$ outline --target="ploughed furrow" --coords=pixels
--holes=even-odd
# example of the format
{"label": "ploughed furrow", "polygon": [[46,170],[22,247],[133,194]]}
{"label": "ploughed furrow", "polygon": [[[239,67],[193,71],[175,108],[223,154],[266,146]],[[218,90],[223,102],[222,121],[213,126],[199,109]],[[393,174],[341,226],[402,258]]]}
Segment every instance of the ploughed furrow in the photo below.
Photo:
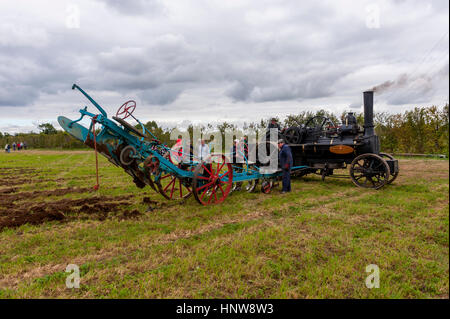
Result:
{"label": "ploughed furrow", "polygon": [[141,215],[140,211],[134,210],[130,211],[131,200],[135,195],[109,196],[95,196],[78,199],[71,199],[67,198],[50,201],[32,201],[33,199],[45,197],[62,196],[67,194],[84,193],[91,192],[93,188],[68,188],[28,192],[23,192],[15,193],[14,187],[0,192],[0,231],[6,228],[17,227],[27,223],[32,224],[39,224],[49,221],[57,220],[62,221],[68,221],[78,219],[92,219],[103,220],[109,217],[117,217],[122,219],[135,218]]}

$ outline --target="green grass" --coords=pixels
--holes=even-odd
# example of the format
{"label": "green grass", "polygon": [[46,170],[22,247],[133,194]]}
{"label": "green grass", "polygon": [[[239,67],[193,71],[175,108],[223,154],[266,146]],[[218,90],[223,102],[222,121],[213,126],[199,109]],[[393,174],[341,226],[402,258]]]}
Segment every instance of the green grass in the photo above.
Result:
{"label": "green grass", "polygon": [[[138,189],[126,173],[100,157],[100,195],[113,196],[133,194],[129,210],[138,209],[142,214],[138,219],[120,219],[120,212],[111,211],[105,220],[73,217],[64,222],[54,221],[36,225],[25,225],[0,231],[0,298],[184,298],[449,298],[449,198],[448,161],[428,159],[400,159],[400,176],[394,183],[377,191],[357,188],[348,180],[327,179],[324,183],[315,175],[293,181],[293,192],[282,196],[277,188],[270,194],[240,192],[232,194],[222,205],[202,207],[192,197],[182,204],[169,202],[149,188]],[[0,155],[0,167],[26,167],[40,170],[31,183],[19,185],[20,191],[51,190],[56,188],[93,186],[95,182],[95,160],[93,152],[36,151]],[[65,285],[67,264],[78,264],[81,270],[80,289],[68,289]],[[369,289],[365,287],[366,267],[371,263],[380,267],[380,288]],[[96,193],[88,192],[30,199],[30,204],[55,200],[96,197]],[[159,202],[158,208],[148,213],[142,202],[143,196]]]}

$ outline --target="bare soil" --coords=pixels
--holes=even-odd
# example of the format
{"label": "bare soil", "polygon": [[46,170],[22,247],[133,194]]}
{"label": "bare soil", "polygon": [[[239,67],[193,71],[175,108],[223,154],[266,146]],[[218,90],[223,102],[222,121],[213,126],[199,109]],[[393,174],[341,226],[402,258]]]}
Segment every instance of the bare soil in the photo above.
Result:
{"label": "bare soil", "polygon": [[[122,219],[137,218],[142,214],[136,210],[131,211],[127,209],[131,204],[130,200],[134,195],[114,196],[97,196],[91,187],[75,188],[71,187],[48,190],[22,191],[20,186],[32,183],[40,183],[49,181],[61,183],[66,180],[63,178],[44,180],[36,180],[34,177],[39,175],[40,171],[34,168],[22,167],[0,167],[0,231],[5,228],[18,227],[25,224],[39,224],[49,221],[67,221],[75,219],[94,219],[103,220],[109,217],[116,217]],[[93,193],[90,197],[79,199],[57,198],[59,197],[72,194],[84,194],[86,193]]]}

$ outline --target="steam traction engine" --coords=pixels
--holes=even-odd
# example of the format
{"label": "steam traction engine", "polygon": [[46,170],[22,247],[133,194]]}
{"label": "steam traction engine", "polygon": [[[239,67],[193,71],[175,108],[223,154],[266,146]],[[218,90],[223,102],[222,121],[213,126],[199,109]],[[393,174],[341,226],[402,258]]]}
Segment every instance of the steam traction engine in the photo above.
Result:
{"label": "steam traction engine", "polygon": [[338,126],[329,118],[318,116],[309,119],[305,125],[287,128],[284,132],[284,137],[292,150],[295,166],[308,166],[308,168],[298,173],[302,176],[311,173],[317,173],[321,175],[323,180],[328,176],[334,175],[334,169],[343,169],[349,166],[350,177],[356,186],[377,189],[394,181],[398,175],[399,171],[398,161],[388,154],[380,153],[380,146],[379,139],[374,130],[373,117],[373,91],[365,91],[364,96],[364,124],[363,129],[358,125],[356,119],[352,113],[348,113],[342,124]]}

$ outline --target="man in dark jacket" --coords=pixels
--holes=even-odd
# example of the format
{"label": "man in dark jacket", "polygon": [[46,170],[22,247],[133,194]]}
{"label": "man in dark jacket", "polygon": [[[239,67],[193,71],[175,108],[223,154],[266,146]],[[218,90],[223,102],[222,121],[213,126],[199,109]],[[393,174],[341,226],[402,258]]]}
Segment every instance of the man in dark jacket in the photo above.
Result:
{"label": "man in dark jacket", "polygon": [[279,159],[281,166],[283,174],[282,177],[282,193],[290,192],[291,190],[290,174],[291,168],[293,164],[293,159],[291,150],[289,146],[284,143],[284,140],[280,139],[278,142],[278,146],[280,150],[279,155]]}

